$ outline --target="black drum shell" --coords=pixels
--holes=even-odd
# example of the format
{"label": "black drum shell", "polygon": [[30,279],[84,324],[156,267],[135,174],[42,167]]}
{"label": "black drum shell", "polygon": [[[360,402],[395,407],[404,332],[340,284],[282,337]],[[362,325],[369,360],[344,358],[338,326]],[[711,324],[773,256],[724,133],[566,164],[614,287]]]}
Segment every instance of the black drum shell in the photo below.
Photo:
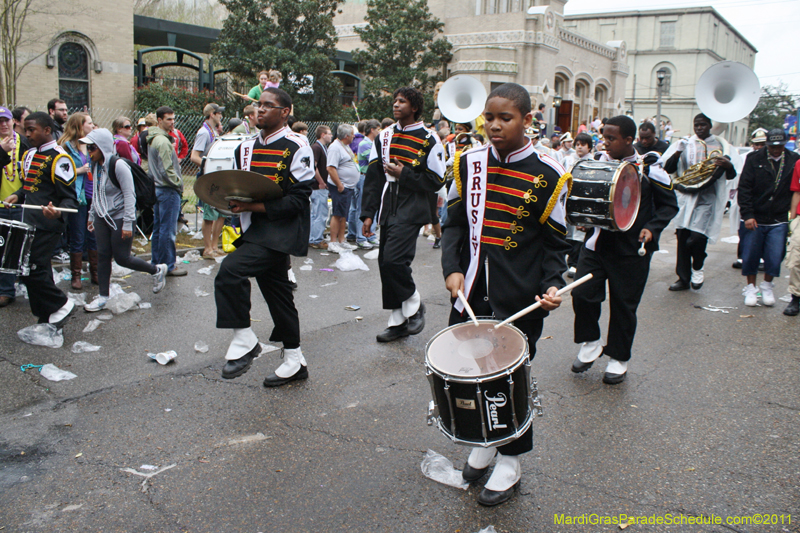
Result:
{"label": "black drum shell", "polygon": [[7,273],[21,275],[28,275],[29,271],[29,261],[30,251],[35,231],[33,227],[20,222],[4,220],[0,220],[0,273]]}

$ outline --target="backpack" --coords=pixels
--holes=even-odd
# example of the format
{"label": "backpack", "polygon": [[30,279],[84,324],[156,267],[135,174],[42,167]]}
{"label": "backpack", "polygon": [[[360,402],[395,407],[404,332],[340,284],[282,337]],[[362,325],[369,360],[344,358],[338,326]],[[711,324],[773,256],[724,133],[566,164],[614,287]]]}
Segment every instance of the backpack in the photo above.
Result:
{"label": "backpack", "polygon": [[138,165],[126,159],[120,157],[116,154],[110,157],[109,168],[109,178],[116,187],[121,188],[115,174],[116,162],[120,160],[124,161],[128,166],[132,174],[136,199],[136,209],[139,211],[151,208],[156,204],[156,194],[154,180]]}

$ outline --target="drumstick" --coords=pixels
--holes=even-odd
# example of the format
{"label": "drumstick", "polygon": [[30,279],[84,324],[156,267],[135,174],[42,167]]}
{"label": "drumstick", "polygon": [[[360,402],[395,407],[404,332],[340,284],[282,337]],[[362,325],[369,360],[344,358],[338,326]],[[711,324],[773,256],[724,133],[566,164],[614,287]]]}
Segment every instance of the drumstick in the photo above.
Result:
{"label": "drumstick", "polygon": [[[18,207],[18,208],[42,210],[44,206],[35,205],[27,204],[7,204],[4,202],[0,202],[3,207],[10,208]],[[65,208],[55,207],[54,205],[54,209],[56,209],[64,212],[73,213],[78,213],[78,209]]]}
{"label": "drumstick", "polygon": [[258,102],[259,100],[253,98],[243,94],[235,92],[232,91],[232,94],[243,98],[250,101],[254,102]]}
{"label": "drumstick", "polygon": [[642,241],[640,249],[638,251],[638,255],[643,257],[644,256],[646,255],[645,244],[647,244],[643,241]]}
{"label": "drumstick", "polygon": [[460,288],[457,292],[458,296],[472,320],[475,326],[479,326],[478,321],[472,309]]}
{"label": "drumstick", "polygon": [[[518,312],[505,320],[494,326],[495,329],[508,324],[521,317],[538,308],[543,304],[541,300]],[[558,291],[555,296],[559,296],[567,292],[591,279],[594,275],[588,274],[583,277],[566,286]]]}

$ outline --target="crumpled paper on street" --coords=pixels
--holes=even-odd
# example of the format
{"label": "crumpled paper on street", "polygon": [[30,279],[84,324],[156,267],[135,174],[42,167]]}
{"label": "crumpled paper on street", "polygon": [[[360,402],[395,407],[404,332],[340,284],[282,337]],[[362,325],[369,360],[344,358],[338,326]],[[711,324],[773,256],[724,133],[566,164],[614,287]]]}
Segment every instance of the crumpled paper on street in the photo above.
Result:
{"label": "crumpled paper on street", "polygon": [[22,329],[18,331],[18,337],[24,342],[34,345],[55,348],[60,348],[63,344],[63,335],[62,330],[57,330],[54,325],[47,323],[37,324]]}
{"label": "crumpled paper on street", "polygon": [[369,271],[369,268],[360,257],[349,251],[341,254],[333,266],[344,272],[359,270]]}
{"label": "crumpled paper on street", "polygon": [[463,480],[461,471],[454,469],[452,462],[445,457],[431,450],[428,450],[421,464],[422,473],[427,477],[435,481],[466,491],[470,484]]}
{"label": "crumpled paper on street", "polygon": [[40,375],[45,378],[51,381],[55,381],[70,380],[75,378],[78,376],[70,372],[60,369],[52,364],[45,364],[40,370]]}

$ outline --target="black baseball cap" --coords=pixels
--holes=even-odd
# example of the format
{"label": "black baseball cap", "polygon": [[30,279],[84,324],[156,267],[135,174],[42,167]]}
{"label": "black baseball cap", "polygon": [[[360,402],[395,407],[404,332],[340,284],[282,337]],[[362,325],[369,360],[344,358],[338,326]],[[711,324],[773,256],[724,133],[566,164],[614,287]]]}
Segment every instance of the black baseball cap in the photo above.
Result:
{"label": "black baseball cap", "polygon": [[768,132],[767,137],[767,144],[773,146],[781,146],[786,144],[787,142],[786,136],[784,130],[779,128],[774,128]]}

